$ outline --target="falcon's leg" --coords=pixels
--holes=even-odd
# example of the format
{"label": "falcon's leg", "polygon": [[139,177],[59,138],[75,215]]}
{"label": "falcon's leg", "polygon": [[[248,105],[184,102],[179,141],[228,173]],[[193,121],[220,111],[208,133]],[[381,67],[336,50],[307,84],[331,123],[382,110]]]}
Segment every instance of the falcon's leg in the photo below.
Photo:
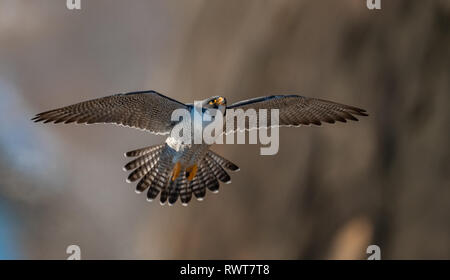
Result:
{"label": "falcon's leg", "polygon": [[188,181],[192,181],[196,174],[198,169],[198,166],[199,165],[195,164],[191,166],[186,169]]}
{"label": "falcon's leg", "polygon": [[172,181],[176,181],[175,180],[179,175],[181,170],[181,166],[180,162],[177,162],[174,167],[173,170]]}

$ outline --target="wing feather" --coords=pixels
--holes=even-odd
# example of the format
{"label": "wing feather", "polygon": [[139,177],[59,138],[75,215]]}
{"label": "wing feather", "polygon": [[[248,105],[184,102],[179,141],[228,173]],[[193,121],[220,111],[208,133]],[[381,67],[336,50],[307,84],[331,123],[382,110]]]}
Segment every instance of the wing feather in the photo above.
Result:
{"label": "wing feather", "polygon": [[276,95],[272,96],[262,97],[241,101],[233,104],[227,107],[227,109],[243,109],[244,111],[248,109],[255,109],[257,113],[261,109],[268,109],[266,124],[260,122],[258,114],[256,123],[249,123],[248,118],[245,119],[244,128],[238,128],[238,122],[236,117],[231,114],[227,114],[226,118],[226,122],[234,122],[233,130],[227,128],[227,133],[238,130],[251,129],[265,127],[270,127],[271,121],[270,109],[279,109],[279,126],[291,126],[308,125],[312,124],[320,126],[322,122],[333,123],[337,121],[346,122],[347,120],[358,121],[355,115],[360,116],[368,116],[366,110],[356,107],[316,98],[312,98],[296,95]]}
{"label": "wing feather", "polygon": [[32,120],[36,122],[72,123],[72,122],[89,124],[102,123],[109,123],[131,127],[150,131],[157,134],[168,134],[173,126],[171,119],[172,112],[176,109],[187,108],[187,105],[165,96],[155,91],[141,91],[137,92],[123,93],[91,100],[37,114]]}

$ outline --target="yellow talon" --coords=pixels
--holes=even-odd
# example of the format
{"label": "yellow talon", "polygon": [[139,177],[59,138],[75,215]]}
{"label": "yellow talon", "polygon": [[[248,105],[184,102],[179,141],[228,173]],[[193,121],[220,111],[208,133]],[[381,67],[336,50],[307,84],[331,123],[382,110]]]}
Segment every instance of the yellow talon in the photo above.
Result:
{"label": "yellow talon", "polygon": [[192,181],[195,176],[197,172],[198,168],[197,164],[194,164],[194,165],[186,169],[187,172],[189,172],[188,181]]}
{"label": "yellow talon", "polygon": [[181,170],[181,164],[178,162],[177,162],[174,167],[173,170],[172,181],[176,181],[174,180],[178,177]]}

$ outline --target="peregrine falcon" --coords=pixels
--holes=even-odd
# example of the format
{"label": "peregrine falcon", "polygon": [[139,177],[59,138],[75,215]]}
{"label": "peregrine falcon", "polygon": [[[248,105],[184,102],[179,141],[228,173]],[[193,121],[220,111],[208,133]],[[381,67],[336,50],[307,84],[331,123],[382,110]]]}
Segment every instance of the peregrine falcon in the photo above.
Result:
{"label": "peregrine falcon", "polygon": [[[146,147],[125,153],[125,156],[135,158],[124,166],[124,170],[131,171],[126,182],[133,182],[137,181],[136,192],[140,193],[147,190],[147,200],[152,201],[160,194],[159,203],[172,205],[180,198],[182,204],[186,205],[190,202],[193,193],[198,200],[203,200],[207,189],[213,192],[219,192],[219,182],[230,183],[231,179],[227,171],[239,171],[238,166],[209,149],[211,145],[205,143],[186,145],[175,144],[173,137],[168,137],[164,144]],[[109,123],[141,129],[157,134],[168,135],[175,126],[184,120],[175,123],[171,117],[174,110],[183,109],[193,112],[194,104],[185,104],[152,90],[117,94],[87,101],[37,114],[32,120],[36,122],[52,123],[82,123],[86,124]],[[213,109],[219,111],[226,122],[234,120],[227,119],[226,109],[253,109],[257,111],[261,109],[279,109],[279,126],[321,125],[321,122],[333,123],[337,121],[344,122],[348,120],[358,121],[355,115],[367,116],[366,110],[355,107],[324,100],[296,95],[275,95],[241,101],[228,106],[225,97],[217,96],[202,100],[203,113]],[[252,124],[246,121],[244,130],[253,129]],[[270,127],[270,121],[265,124]]]}

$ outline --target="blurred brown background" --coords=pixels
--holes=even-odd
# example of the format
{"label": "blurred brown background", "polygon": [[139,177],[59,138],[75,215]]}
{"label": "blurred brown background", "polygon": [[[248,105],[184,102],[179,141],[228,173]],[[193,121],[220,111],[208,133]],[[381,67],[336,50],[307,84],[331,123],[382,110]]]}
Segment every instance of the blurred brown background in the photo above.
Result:
{"label": "blurred brown background", "polygon": [[[68,10],[64,1],[48,0],[32,1],[0,0],[0,202],[0,258],[65,259],[67,245],[80,245],[82,258],[136,259],[171,258],[306,259],[367,258],[366,249],[369,244],[379,245],[383,259],[450,258],[449,94],[450,44],[449,28],[450,2],[445,0],[418,1],[382,0],[382,10],[367,10],[365,0],[228,1],[208,0],[182,1],[157,1],[81,0],[82,10]],[[259,145],[215,145],[214,150],[238,164],[242,170],[232,175],[233,184],[222,186],[219,195],[208,193],[205,201],[170,207],[146,202],[145,195],[135,195],[133,185],[125,183],[126,173],[120,169],[127,160],[121,155],[128,150],[162,142],[165,138],[140,131],[108,125],[83,126],[34,124],[29,120],[35,113],[89,99],[116,93],[152,89],[187,103],[214,95],[224,95],[231,102],[264,95],[290,93],[323,98],[368,109],[370,116],[357,123],[280,130],[280,150],[276,156],[259,156]]]}

